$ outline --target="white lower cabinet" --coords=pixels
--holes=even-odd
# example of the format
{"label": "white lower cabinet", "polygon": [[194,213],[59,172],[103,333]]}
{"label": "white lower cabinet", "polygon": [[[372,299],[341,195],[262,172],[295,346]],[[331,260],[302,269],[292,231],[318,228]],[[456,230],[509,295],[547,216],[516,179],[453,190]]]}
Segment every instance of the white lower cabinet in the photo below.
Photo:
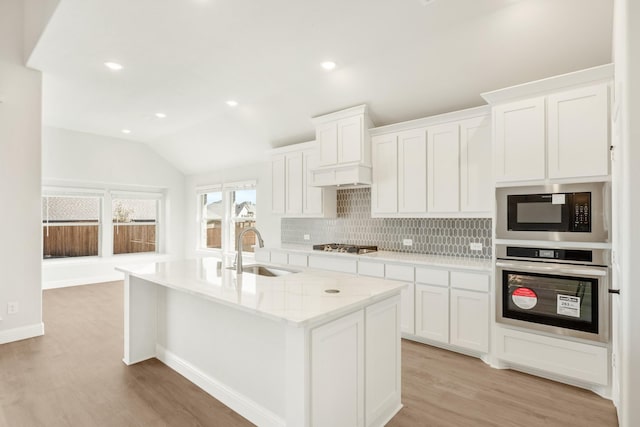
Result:
{"label": "white lower cabinet", "polygon": [[593,384],[605,385],[609,384],[609,375],[608,350],[605,346],[592,345],[534,334],[508,328],[496,327],[496,355],[498,359],[523,367],[531,368],[554,374],[559,376]]}
{"label": "white lower cabinet", "polygon": [[450,294],[450,344],[485,353],[489,350],[488,346],[489,328],[489,294],[459,289],[451,289]]}
{"label": "white lower cabinet", "polygon": [[415,294],[416,302],[416,328],[415,335],[429,340],[454,346],[482,353],[488,353],[489,349],[490,300],[489,295],[489,275],[484,273],[440,270],[441,269],[416,268],[416,290]]}
{"label": "white lower cabinet", "polygon": [[415,334],[415,301],[414,266],[402,265],[386,264],[385,271],[385,278],[392,280],[402,281],[407,283],[407,288],[403,289],[401,293],[401,329],[403,333],[411,334]]}
{"label": "white lower cabinet", "polygon": [[303,254],[294,253],[290,253],[288,257],[288,264],[290,265],[303,267],[307,267],[308,263],[308,259],[307,255]]}
{"label": "white lower cabinet", "polygon": [[311,331],[311,426],[340,426],[349,427],[365,425],[364,402],[365,379],[364,368],[365,323],[363,309],[322,326],[316,328]]}
{"label": "white lower cabinet", "polygon": [[415,289],[416,322],[415,335],[431,340],[443,343],[449,343],[449,291],[448,287],[437,286],[421,284],[416,284]]}
{"label": "white lower cabinet", "polygon": [[311,330],[311,361],[310,368],[311,390],[311,426],[349,427],[358,426],[380,426],[389,421],[389,414],[393,414],[401,407],[400,301],[398,297],[392,297]]}
{"label": "white lower cabinet", "polygon": [[365,418],[367,426],[381,426],[388,422],[388,414],[396,411],[401,406],[401,348],[399,344],[400,340],[400,303],[397,297],[380,302],[365,309],[365,349],[367,357],[365,363]]}

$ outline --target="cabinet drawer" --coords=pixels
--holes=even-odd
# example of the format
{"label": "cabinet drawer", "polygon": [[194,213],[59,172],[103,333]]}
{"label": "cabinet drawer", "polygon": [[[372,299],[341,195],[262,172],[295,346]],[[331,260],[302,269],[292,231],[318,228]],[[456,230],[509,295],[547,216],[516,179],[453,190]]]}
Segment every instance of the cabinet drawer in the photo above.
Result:
{"label": "cabinet drawer", "polygon": [[292,253],[288,255],[288,264],[296,266],[307,267],[307,256],[308,255]]}
{"label": "cabinet drawer", "polygon": [[383,278],[385,272],[385,268],[384,264],[380,263],[369,262],[363,261],[358,261],[358,274],[366,276],[369,276]]}
{"label": "cabinet drawer", "polygon": [[608,374],[609,358],[607,348],[538,335],[500,327],[496,328],[497,336],[497,357],[502,360],[522,366],[541,370],[566,377],[601,385],[606,385],[608,381]]}
{"label": "cabinet drawer", "polygon": [[410,282],[414,282],[414,268],[410,266],[386,264],[386,277],[387,279],[403,281]]}
{"label": "cabinet drawer", "polygon": [[272,252],[270,262],[278,264],[287,264],[288,262],[288,258],[287,253],[283,252]]}
{"label": "cabinet drawer", "polygon": [[418,267],[420,268],[416,268],[416,283],[421,283],[434,285],[441,286],[449,286],[449,273],[447,270],[443,270],[426,268]]}
{"label": "cabinet drawer", "polygon": [[485,292],[489,292],[489,275],[481,273],[458,272],[454,271],[451,274],[451,288],[464,289],[474,291]]}
{"label": "cabinet drawer", "polygon": [[357,261],[354,259],[348,259],[336,257],[322,256],[315,256],[311,255],[308,259],[308,263],[309,267],[333,271],[355,274],[357,273]]}

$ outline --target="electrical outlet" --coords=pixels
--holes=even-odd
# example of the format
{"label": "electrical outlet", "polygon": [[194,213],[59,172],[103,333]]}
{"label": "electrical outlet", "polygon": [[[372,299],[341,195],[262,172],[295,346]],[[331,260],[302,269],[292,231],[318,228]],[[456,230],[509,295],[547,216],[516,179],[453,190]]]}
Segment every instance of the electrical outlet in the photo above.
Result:
{"label": "electrical outlet", "polygon": [[7,305],[7,313],[10,314],[15,314],[19,312],[19,306],[18,302],[8,302]]}
{"label": "electrical outlet", "polygon": [[310,240],[310,235],[308,234],[304,234],[303,238],[307,241]]}
{"label": "electrical outlet", "polygon": [[413,243],[412,239],[403,239],[403,242],[402,242],[404,246],[412,246],[413,244]]}
{"label": "electrical outlet", "polygon": [[477,242],[473,242],[469,244],[471,252],[472,251],[482,251],[483,247],[482,248],[482,243]]}

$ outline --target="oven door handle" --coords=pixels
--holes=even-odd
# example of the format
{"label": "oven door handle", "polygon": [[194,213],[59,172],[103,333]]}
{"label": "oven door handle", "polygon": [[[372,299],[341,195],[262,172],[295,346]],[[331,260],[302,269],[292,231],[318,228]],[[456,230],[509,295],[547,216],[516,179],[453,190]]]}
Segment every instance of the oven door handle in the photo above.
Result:
{"label": "oven door handle", "polygon": [[581,268],[560,266],[556,264],[552,266],[547,266],[530,263],[512,263],[500,261],[496,261],[496,267],[508,268],[549,273],[570,274],[577,275],[598,276],[603,277],[607,275],[607,271],[601,268]]}

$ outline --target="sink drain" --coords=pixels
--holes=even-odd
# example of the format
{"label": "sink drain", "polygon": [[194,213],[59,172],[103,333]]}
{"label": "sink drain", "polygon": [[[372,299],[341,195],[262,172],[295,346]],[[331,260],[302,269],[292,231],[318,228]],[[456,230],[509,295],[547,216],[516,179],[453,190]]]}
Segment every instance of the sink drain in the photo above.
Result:
{"label": "sink drain", "polygon": [[325,292],[328,293],[332,294],[336,294],[340,292],[340,290],[336,289],[326,289]]}

